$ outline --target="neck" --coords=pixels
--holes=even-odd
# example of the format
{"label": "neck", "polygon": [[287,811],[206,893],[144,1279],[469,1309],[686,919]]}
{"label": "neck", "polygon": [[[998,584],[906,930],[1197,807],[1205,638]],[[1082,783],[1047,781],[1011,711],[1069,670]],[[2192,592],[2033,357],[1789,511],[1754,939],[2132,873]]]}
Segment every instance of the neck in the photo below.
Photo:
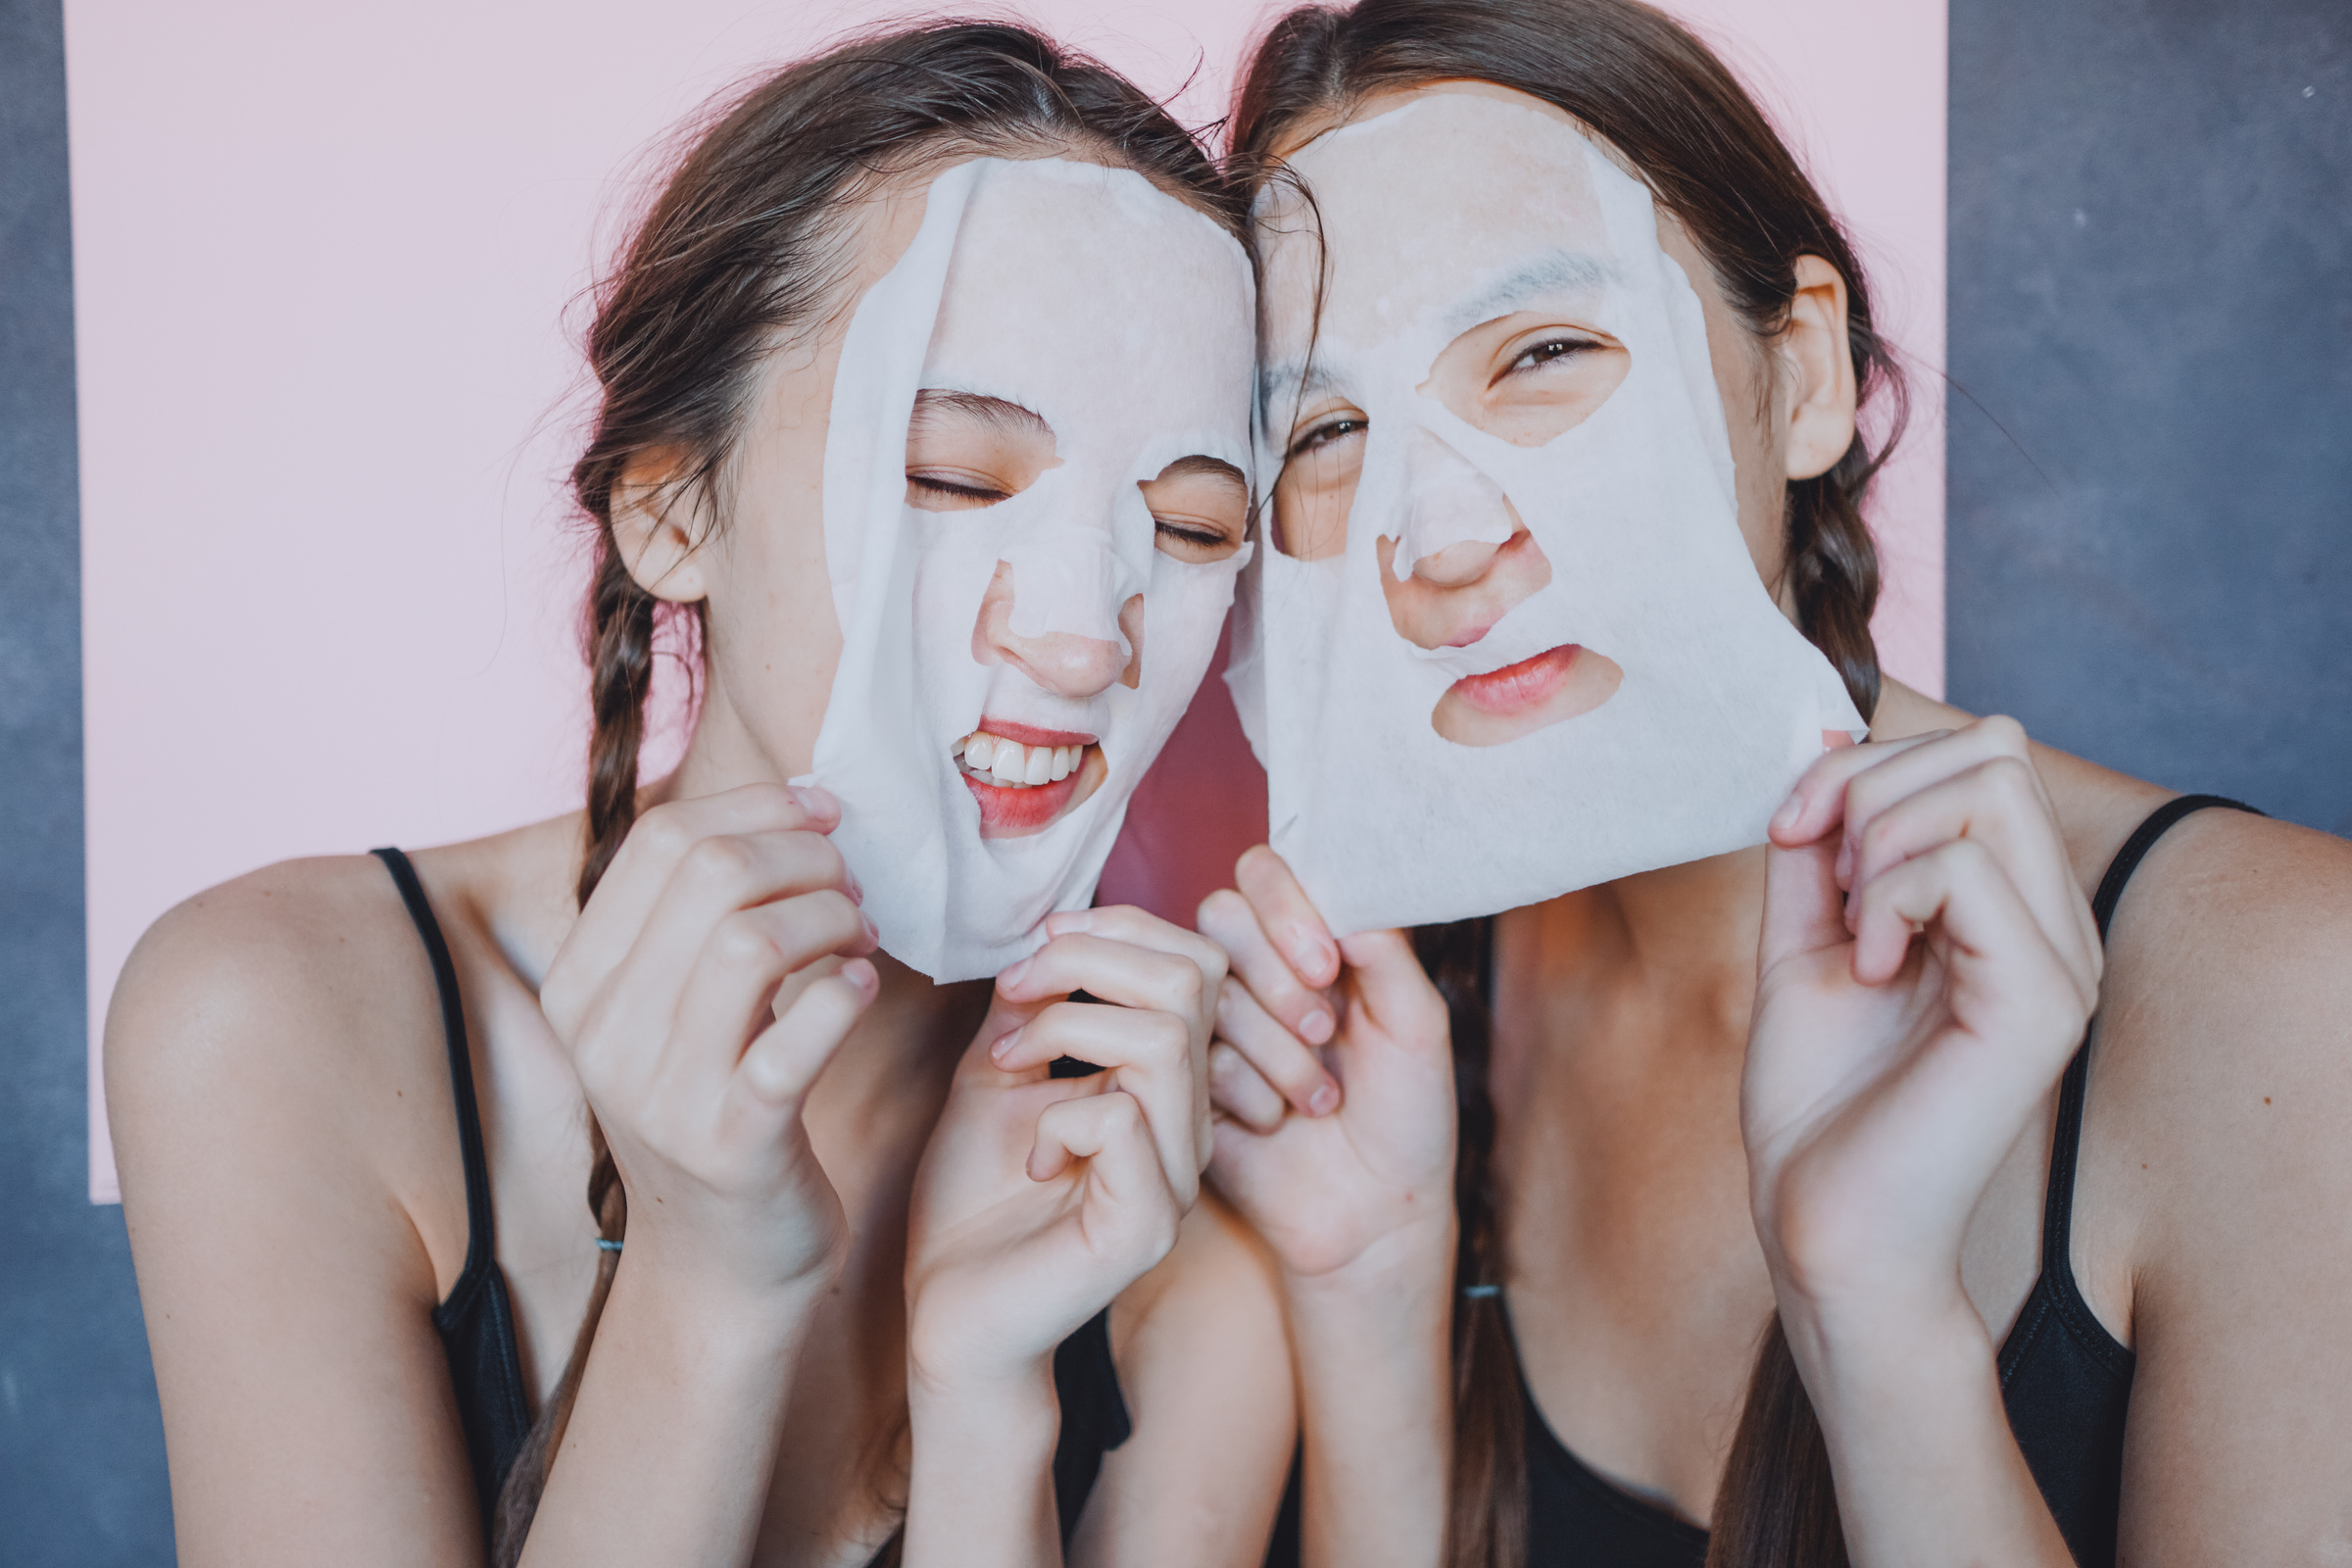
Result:
{"label": "neck", "polygon": [[1697,1061],[1736,1075],[1743,1058],[1760,931],[1764,850],[1758,847],[1620,879],[1500,915],[1495,926],[1495,1067],[1498,1086],[1514,1080],[1529,1087],[1557,1067],[1688,1073]]}

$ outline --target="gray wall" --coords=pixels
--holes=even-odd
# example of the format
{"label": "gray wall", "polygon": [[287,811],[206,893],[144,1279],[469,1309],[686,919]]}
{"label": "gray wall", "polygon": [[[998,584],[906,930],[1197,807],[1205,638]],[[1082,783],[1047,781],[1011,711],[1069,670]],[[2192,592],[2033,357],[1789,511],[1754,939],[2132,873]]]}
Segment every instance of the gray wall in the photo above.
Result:
{"label": "gray wall", "polygon": [[2176,788],[2223,793],[2315,827],[2352,833],[2352,5],[2343,0],[1952,0],[1948,356],[1954,391],[1948,463],[1949,691],[1963,707],[2013,712],[2043,740]]}
{"label": "gray wall", "polygon": [[73,333],[62,32],[58,0],[0,0],[0,1564],[155,1564],[172,1560],[161,1424],[120,1208],[93,1208],[87,1200],[78,558]]}
{"label": "gray wall", "polygon": [[[1952,0],[1951,352],[1950,536],[1951,687],[1958,702],[2016,713],[2051,741],[2178,787],[2220,789],[2313,825],[2352,832],[2352,9],[2335,0]],[[58,0],[0,0],[0,1565],[163,1563],[172,1559],[160,1427],[120,1213],[85,1202],[77,545],[64,92]]]}

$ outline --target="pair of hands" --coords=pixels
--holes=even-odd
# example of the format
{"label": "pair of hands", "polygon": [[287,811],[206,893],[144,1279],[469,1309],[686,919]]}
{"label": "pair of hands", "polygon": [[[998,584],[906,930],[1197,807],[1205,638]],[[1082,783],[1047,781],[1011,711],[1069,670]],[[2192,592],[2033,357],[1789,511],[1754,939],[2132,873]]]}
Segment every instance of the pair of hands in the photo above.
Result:
{"label": "pair of hands", "polygon": [[[541,1008],[567,1047],[630,1198],[628,1255],[703,1300],[770,1320],[829,1286],[847,1248],[843,1206],[808,1143],[801,1114],[809,1089],[879,991],[875,930],[858,906],[860,893],[829,839],[840,808],[825,791],[755,786],[650,808],[632,830],[542,981]],[[1131,908],[1055,914],[1046,947],[1000,977],[989,1014],[961,1063],[916,1178],[907,1261],[910,1367],[917,1378],[958,1387],[1032,1379],[1057,1344],[1167,1253],[1209,1153],[1204,1055],[1226,960],[1214,944]],[[1052,1079],[1048,1064],[1066,1054],[1107,1069],[1090,1078]],[[1067,1001],[1082,989],[1108,1005]]]}
{"label": "pair of hands", "polygon": [[[1772,823],[1759,977],[1743,1083],[1742,1117],[1757,1227],[1783,1297],[1835,1312],[1941,1311],[1959,1300],[1958,1255],[1967,1220],[2001,1158],[2029,1124],[2076,1048],[2097,1000],[2101,945],[2019,725],[1996,717],[1954,731],[1833,751],[1807,772]],[[1414,1234],[1452,1212],[1454,1112],[1446,1009],[1398,932],[1333,940],[1283,862],[1261,848],[1241,862],[1240,889],[1203,902],[1200,926],[1233,956],[1209,1061],[1218,1139],[1211,1178],[1263,1235],[1294,1278],[1324,1277],[1416,1244]]]}

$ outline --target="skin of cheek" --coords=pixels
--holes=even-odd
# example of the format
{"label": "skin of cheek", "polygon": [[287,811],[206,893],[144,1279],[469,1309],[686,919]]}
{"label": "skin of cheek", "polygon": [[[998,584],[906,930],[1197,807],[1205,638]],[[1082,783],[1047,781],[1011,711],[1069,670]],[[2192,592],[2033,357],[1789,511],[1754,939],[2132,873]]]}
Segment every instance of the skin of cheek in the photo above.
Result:
{"label": "skin of cheek", "polygon": [[1787,413],[1777,392],[1770,353],[1728,305],[1710,268],[1678,220],[1660,210],[1659,247],[1683,269],[1701,304],[1710,354],[1736,468],[1735,484],[1740,527],[1761,580],[1776,591],[1776,604],[1793,620],[1794,608],[1784,580],[1787,553]]}
{"label": "skin of cheek", "polygon": [[856,271],[832,313],[812,330],[776,348],[762,369],[762,385],[724,472],[723,525],[701,548],[716,556],[709,587],[705,697],[687,764],[705,788],[720,788],[757,778],[784,779],[808,771],[843,645],[824,550],[822,479],[832,389],[856,301],[892,267],[918,230],[924,206],[919,192],[876,198],[846,239],[859,254]]}

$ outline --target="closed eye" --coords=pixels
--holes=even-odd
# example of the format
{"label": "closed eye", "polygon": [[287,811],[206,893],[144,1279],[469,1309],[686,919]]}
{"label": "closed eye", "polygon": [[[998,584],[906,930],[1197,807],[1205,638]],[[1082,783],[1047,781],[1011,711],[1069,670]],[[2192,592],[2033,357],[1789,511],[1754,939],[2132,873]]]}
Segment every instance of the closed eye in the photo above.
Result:
{"label": "closed eye", "polygon": [[906,475],[909,488],[941,499],[950,507],[975,508],[992,506],[1008,498],[1012,492],[989,483],[975,475],[910,471]]}

